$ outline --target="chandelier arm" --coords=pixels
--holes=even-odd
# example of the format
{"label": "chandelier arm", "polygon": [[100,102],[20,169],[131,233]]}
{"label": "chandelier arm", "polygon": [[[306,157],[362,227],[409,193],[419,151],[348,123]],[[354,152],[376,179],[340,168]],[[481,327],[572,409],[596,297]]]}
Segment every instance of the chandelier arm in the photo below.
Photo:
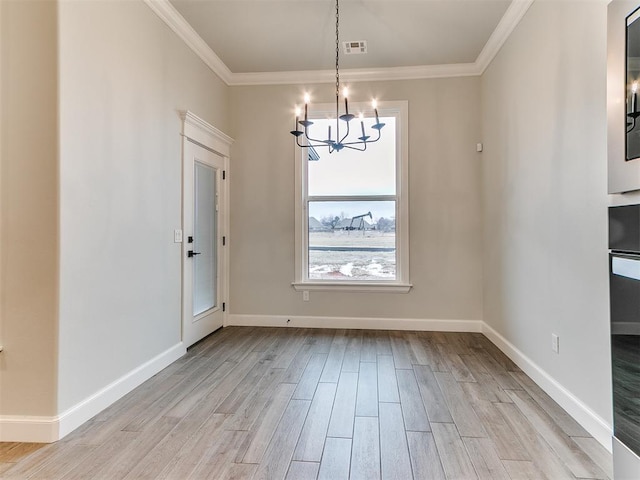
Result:
{"label": "chandelier arm", "polygon": [[368,139],[365,141],[358,139],[358,141],[344,142],[340,142],[345,146],[358,144],[367,143],[365,144],[374,143],[381,139],[381,134],[380,130],[377,130],[378,133],[377,138],[373,139],[375,140]]}
{"label": "chandelier arm", "polygon": [[[369,142],[352,142],[352,144],[346,143],[348,144],[343,144],[344,148],[347,148],[352,150],[361,151],[365,151],[367,147],[367,143]],[[351,145],[354,144],[358,144],[363,145],[363,148],[358,148],[354,146]]]}
{"label": "chandelier arm", "polygon": [[[354,149],[353,145],[365,145],[365,149],[355,149],[363,152],[366,148],[366,144],[374,143],[380,140],[381,136],[381,131],[377,130],[378,134],[376,138],[372,140],[360,141],[362,140],[347,142],[343,141],[348,137],[349,133],[349,122],[347,122],[347,132],[340,140],[335,142],[336,144],[340,144],[344,146],[349,148]],[[327,140],[317,139],[308,136],[307,128],[305,130],[304,138],[308,141],[306,145],[301,145],[299,142],[299,136],[296,140],[297,144],[302,147],[307,147],[311,146],[315,148],[317,147],[330,146],[330,152],[336,151],[332,147],[334,142],[328,142]]]}
{"label": "chandelier arm", "polygon": [[349,126],[349,122],[346,122],[346,131],[345,135],[341,138],[339,142],[336,142],[342,144],[343,144],[344,140],[349,136],[350,127]]}
{"label": "chandelier arm", "polygon": [[[296,142],[299,147],[305,148],[314,147],[312,148],[327,146],[331,145],[326,142],[327,141],[312,139],[310,138],[305,135],[304,139],[308,140],[303,144],[302,145],[299,141],[300,137],[296,137]],[[313,143],[316,142],[318,143]]]}
{"label": "chandelier arm", "polygon": [[378,134],[376,139],[374,140],[367,140],[367,143],[374,143],[381,139],[381,131],[379,130],[377,130]]}
{"label": "chandelier arm", "polygon": [[308,139],[310,138],[305,137],[307,140],[307,142],[303,144],[300,143],[298,138],[297,140],[296,138],[296,142],[299,147],[307,148],[311,147],[315,148],[326,147],[330,147],[330,150],[332,150],[333,143],[327,143],[326,141],[322,140]]}
{"label": "chandelier arm", "polygon": [[[304,136],[307,140],[308,144],[310,142],[318,142],[319,145],[329,145],[328,141],[327,140],[317,139],[313,138],[308,135],[306,131],[305,130]],[[316,146],[315,144],[314,147]]]}
{"label": "chandelier arm", "polygon": [[374,141],[372,141],[366,140],[368,141],[363,141],[357,140],[359,141],[346,142],[341,145],[343,145],[346,147],[354,148],[349,146],[358,145],[364,145],[372,143],[374,143],[378,140]]}

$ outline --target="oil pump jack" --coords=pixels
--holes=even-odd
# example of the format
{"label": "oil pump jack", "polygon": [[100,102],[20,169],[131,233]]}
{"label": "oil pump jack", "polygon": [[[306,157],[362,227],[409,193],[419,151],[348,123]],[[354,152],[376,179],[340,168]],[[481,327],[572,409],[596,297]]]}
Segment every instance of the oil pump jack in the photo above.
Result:
{"label": "oil pump jack", "polygon": [[[365,228],[365,223],[364,218],[368,216],[372,221],[372,217],[373,219],[371,212],[366,212],[368,213],[356,216],[355,216],[351,218],[351,221],[349,226],[344,229],[347,230],[364,230]],[[354,227],[354,223],[355,221],[355,225]]]}

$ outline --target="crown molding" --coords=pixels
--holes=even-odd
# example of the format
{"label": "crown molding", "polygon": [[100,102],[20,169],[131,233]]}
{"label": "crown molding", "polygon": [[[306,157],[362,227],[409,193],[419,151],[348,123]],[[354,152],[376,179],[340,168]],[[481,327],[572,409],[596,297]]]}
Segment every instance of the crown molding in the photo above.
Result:
{"label": "crown molding", "polygon": [[[502,47],[531,5],[536,0],[513,0],[474,63],[433,65],[384,68],[350,69],[341,70],[341,78],[353,82],[362,81],[379,81],[425,79],[482,75]],[[330,83],[335,82],[335,71],[329,70],[301,71],[233,73],[197,33],[168,0],[143,0],[204,62],[227,86]]]}
{"label": "crown molding", "polygon": [[[352,82],[363,81],[376,81],[403,80],[468,76],[478,75],[475,63],[453,64],[382,68],[348,69],[340,69],[340,78]],[[335,70],[317,70],[312,71],[261,72],[257,73],[233,73],[230,84],[234,86],[247,85],[307,84],[312,83],[335,83]]]}
{"label": "crown molding", "polygon": [[233,74],[230,70],[224,63],[206,43],[168,0],[143,0],[146,5],[164,21],[209,68],[226,84],[230,85]]}
{"label": "crown molding", "polygon": [[498,53],[511,34],[535,0],[512,0],[505,13],[477,58],[475,62],[478,71],[478,75],[482,75],[486,69]]}

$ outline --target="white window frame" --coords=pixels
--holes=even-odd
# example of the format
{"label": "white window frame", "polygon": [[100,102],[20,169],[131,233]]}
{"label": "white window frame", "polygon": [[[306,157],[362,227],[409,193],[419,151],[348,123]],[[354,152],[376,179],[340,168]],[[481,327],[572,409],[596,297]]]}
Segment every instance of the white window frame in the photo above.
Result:
{"label": "white window frame", "polygon": [[[360,281],[342,280],[309,280],[308,275],[308,223],[307,204],[312,197],[308,197],[308,164],[307,149],[295,147],[295,280],[292,284],[296,291],[386,292],[406,293],[413,287],[409,282],[409,243],[408,140],[408,101],[378,102],[378,117],[396,117],[396,195],[331,196],[329,200],[346,201],[373,201],[396,200],[396,278],[392,280]],[[335,104],[321,104],[310,107],[309,118],[324,118],[335,114]],[[371,104],[354,103],[350,105],[352,111],[363,111],[366,116],[373,116]],[[383,128],[382,135],[386,134]]]}

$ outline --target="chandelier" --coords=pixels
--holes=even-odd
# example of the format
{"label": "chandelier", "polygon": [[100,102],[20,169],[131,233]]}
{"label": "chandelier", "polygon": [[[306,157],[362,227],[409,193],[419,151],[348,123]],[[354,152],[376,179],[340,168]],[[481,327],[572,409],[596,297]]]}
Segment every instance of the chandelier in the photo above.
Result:
{"label": "chandelier", "polygon": [[[375,116],[375,124],[370,127],[378,133],[375,139],[366,133],[362,114],[360,114],[360,130],[361,136],[350,135],[350,122],[355,119],[355,115],[349,113],[348,98],[348,88],[343,88],[344,108],[344,113],[340,114],[339,41],[339,0],[336,0],[335,17],[335,55],[335,93],[336,97],[335,138],[332,138],[332,129],[330,124],[326,139],[312,138],[309,134],[309,127],[314,123],[308,119],[308,108],[311,98],[307,92],[304,97],[304,118],[300,120],[301,110],[296,108],[294,129],[290,132],[295,138],[298,146],[312,149],[322,147],[328,147],[329,154],[346,148],[360,151],[364,151],[369,143],[377,142],[380,138],[380,132],[385,124],[379,121],[376,100],[371,101]],[[340,121],[344,122],[342,130]]]}

